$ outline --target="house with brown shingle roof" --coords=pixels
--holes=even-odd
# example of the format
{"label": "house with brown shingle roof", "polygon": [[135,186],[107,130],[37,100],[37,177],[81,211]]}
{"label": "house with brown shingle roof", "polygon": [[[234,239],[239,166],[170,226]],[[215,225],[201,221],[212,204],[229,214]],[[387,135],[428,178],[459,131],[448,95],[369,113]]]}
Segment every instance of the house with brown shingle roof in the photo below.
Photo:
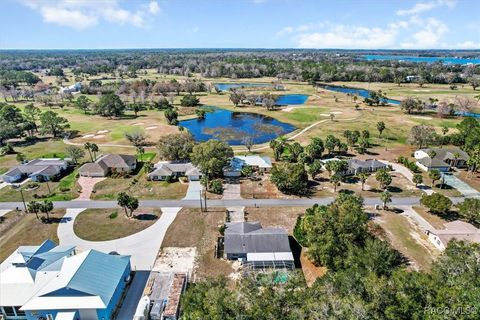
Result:
{"label": "house with brown shingle roof", "polygon": [[113,172],[118,173],[129,173],[136,169],[137,163],[136,157],[131,155],[117,154],[108,154],[110,155],[105,155],[96,160],[94,163],[87,163],[80,167],[79,172],[80,176],[93,177],[104,177]]}

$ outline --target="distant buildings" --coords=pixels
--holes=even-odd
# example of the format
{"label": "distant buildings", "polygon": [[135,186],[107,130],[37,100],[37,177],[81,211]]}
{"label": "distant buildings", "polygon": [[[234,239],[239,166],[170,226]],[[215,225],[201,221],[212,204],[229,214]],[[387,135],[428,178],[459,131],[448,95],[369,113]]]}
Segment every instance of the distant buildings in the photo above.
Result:
{"label": "distant buildings", "polygon": [[60,93],[72,93],[79,92],[81,90],[82,84],[79,82],[76,83],[67,87],[63,87],[59,89]]}
{"label": "distant buildings", "polygon": [[29,177],[33,181],[42,182],[51,180],[56,177],[60,176],[68,167],[68,162],[57,158],[45,159],[36,159],[32,160],[27,163],[17,166],[13,167],[2,176],[2,181],[9,183],[13,183],[18,181],[24,178]]}
{"label": "distant buildings", "polygon": [[266,268],[270,267],[277,268],[294,268],[294,258],[291,250],[287,230],[280,228],[262,228],[259,222],[241,222],[237,223],[227,223],[224,235],[224,257],[229,260],[241,260],[244,265],[254,268]]}
{"label": "distant buildings", "polygon": [[184,163],[164,162],[160,162],[155,165],[154,170],[147,175],[150,180],[166,180],[170,177],[176,177],[176,178],[184,176],[188,178],[191,181],[198,181],[202,176],[200,169],[195,166],[190,162]]}
{"label": "distant buildings", "polygon": [[[379,161],[375,159],[370,159],[362,160],[353,158],[346,160],[347,165],[347,169],[342,172],[338,172],[338,174],[344,176],[355,175],[361,172],[373,173],[381,169],[386,169],[390,167],[386,163]],[[342,161],[342,159],[336,158],[332,158],[330,159],[326,159],[321,161],[325,164],[331,161]]]}
{"label": "distant buildings", "polygon": [[445,147],[443,148],[436,148],[422,149],[415,151],[414,156],[417,161],[416,163],[421,169],[425,171],[429,171],[433,169],[436,169],[442,172],[446,172],[450,171],[451,167],[462,168],[466,167],[469,157],[467,153],[457,147]]}
{"label": "distant buildings", "polygon": [[126,285],[130,278],[130,256],[111,255],[92,250],[85,251],[76,255],[74,246],[57,246],[52,241],[48,240],[38,246],[21,246],[6,259],[0,266],[0,313],[4,319],[50,320],[57,319],[71,320],[78,319],[111,319],[119,303]]}
{"label": "distant buildings", "polygon": [[136,157],[131,155],[117,154],[108,154],[110,155],[105,155],[96,160],[94,163],[87,163],[80,167],[79,172],[80,176],[93,177],[104,177],[111,173],[129,173],[135,170],[137,165],[137,161]]}
{"label": "distant buildings", "polygon": [[453,239],[462,240],[470,242],[480,243],[480,229],[477,228],[469,223],[457,220],[457,221],[450,222],[445,224],[445,229],[433,230],[426,230],[429,239],[438,249],[442,251],[446,248],[449,241]]}

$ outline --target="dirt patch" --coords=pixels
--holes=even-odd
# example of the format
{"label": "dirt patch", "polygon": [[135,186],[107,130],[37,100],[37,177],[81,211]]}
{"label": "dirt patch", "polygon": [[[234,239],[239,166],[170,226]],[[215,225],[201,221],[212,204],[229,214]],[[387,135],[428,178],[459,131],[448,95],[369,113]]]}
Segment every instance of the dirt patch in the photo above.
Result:
{"label": "dirt patch", "polygon": [[168,229],[162,243],[162,248],[174,247],[179,248],[189,248],[196,247],[195,277],[200,279],[204,278],[222,276],[227,276],[233,271],[231,263],[222,259],[215,258],[215,247],[217,239],[220,235],[219,229],[223,224],[225,220],[225,209],[212,209],[207,212],[202,212],[198,209],[189,209],[185,208],[180,211],[175,219]]}
{"label": "dirt patch", "polygon": [[97,134],[102,134],[107,133],[110,131],[108,130],[99,130],[98,132],[97,130]]}
{"label": "dirt patch", "polygon": [[298,198],[297,196],[291,195],[286,195],[279,191],[275,185],[270,181],[269,175],[260,176],[260,180],[254,181],[247,179],[241,180],[241,197],[246,199],[265,198],[269,199],[292,198]]}
{"label": "dirt patch", "polygon": [[159,127],[157,126],[151,126],[144,128],[147,130],[153,130]]}
{"label": "dirt patch", "polygon": [[271,208],[255,208],[249,207],[245,209],[245,216],[248,221],[256,221],[260,222],[263,227],[276,227],[285,228],[289,234],[293,234],[293,229],[296,223],[297,217],[305,213],[306,207],[293,207]]}
{"label": "dirt patch", "polygon": [[105,135],[101,134],[100,135],[96,135],[92,138],[95,139],[100,139],[105,138]]}
{"label": "dirt patch", "polygon": [[159,256],[156,261],[152,271],[160,272],[164,272],[185,273],[192,274],[194,270],[195,266],[195,261],[197,254],[196,247],[177,248],[177,247],[162,248]]}
{"label": "dirt patch", "polygon": [[94,134],[85,134],[87,135],[83,135],[82,138],[90,138],[94,137]]}
{"label": "dirt patch", "polygon": [[307,286],[311,287],[315,281],[317,279],[324,276],[327,272],[327,268],[323,267],[319,267],[315,266],[311,260],[308,257],[306,253],[306,249],[302,248],[300,259],[302,267],[302,271],[304,275],[307,285]]}

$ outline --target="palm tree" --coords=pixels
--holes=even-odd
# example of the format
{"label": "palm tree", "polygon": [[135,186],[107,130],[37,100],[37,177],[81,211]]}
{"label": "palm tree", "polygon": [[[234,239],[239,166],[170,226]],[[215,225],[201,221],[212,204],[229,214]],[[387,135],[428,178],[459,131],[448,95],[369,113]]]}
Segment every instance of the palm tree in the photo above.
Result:
{"label": "palm tree", "polygon": [[454,161],[454,165],[456,168],[458,164],[458,160],[461,156],[459,152],[455,152],[456,153],[453,153]]}
{"label": "palm tree", "polygon": [[356,175],[357,177],[361,182],[361,190],[364,191],[364,185],[366,181],[370,175],[368,172],[360,172]]}
{"label": "palm tree", "polygon": [[441,178],[441,174],[439,170],[435,169],[429,171],[429,176],[431,180],[432,178],[432,187],[434,186],[435,182]]}
{"label": "palm tree", "polygon": [[53,202],[48,200],[44,200],[44,202],[40,204],[40,206],[39,208],[41,212],[46,214],[47,218],[47,222],[51,221],[50,220],[49,213],[53,210],[54,206],[53,207]]}
{"label": "palm tree", "polygon": [[387,203],[388,203],[392,202],[392,198],[391,193],[387,190],[385,190],[381,195],[380,197],[383,203],[383,209],[387,209]]}
{"label": "palm tree", "polygon": [[340,184],[341,179],[339,175],[336,174],[334,175],[330,178],[330,182],[333,184],[334,188],[334,192],[336,192],[337,188]]}
{"label": "palm tree", "polygon": [[40,207],[41,205],[40,203],[35,201],[32,201],[28,203],[27,208],[28,206],[28,211],[32,213],[35,213],[37,220],[39,220],[38,212],[40,211]]}
{"label": "palm tree", "polygon": [[90,156],[92,163],[94,160],[93,161],[92,150],[92,143],[88,142],[87,141],[84,145],[84,147],[88,152]]}
{"label": "palm tree", "polygon": [[415,184],[416,188],[418,185],[419,184],[423,183],[423,176],[420,174],[414,174],[412,180]]}
{"label": "palm tree", "polygon": [[120,207],[124,208],[125,214],[128,218],[128,214],[127,209],[128,203],[130,199],[130,196],[127,194],[123,192],[121,192],[120,194],[119,192],[117,199],[117,203]]}
{"label": "palm tree", "polygon": [[283,137],[285,136],[281,136],[277,138],[270,141],[270,148],[273,150],[274,154],[275,161],[279,161],[280,157],[284,150],[287,144],[287,138]]}
{"label": "palm tree", "polygon": [[94,160],[92,161],[96,161],[96,157],[97,159],[96,155],[99,150],[99,148],[97,144],[93,143],[91,145],[91,150],[93,154],[93,158]]}

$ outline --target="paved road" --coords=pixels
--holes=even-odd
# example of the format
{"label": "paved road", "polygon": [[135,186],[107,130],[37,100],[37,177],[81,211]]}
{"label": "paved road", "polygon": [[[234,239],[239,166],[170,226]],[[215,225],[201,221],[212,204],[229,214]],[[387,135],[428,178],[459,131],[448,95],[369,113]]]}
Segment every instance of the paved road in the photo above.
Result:
{"label": "paved road", "polygon": [[[332,197],[326,197],[322,198],[310,198],[288,199],[243,199],[221,200],[208,200],[207,207],[239,207],[237,206],[251,207],[255,206],[262,207],[309,206],[316,204],[325,205],[330,203],[335,199]],[[195,208],[199,208],[201,203],[197,200],[142,200],[139,207],[160,208],[174,208],[178,207]],[[55,207],[60,208],[118,208],[117,201],[109,201],[91,200],[89,201],[60,201],[54,202]],[[391,205],[414,205],[419,204],[420,197],[393,197]],[[23,204],[20,202],[0,202],[0,209],[14,209],[17,207],[22,208]],[[365,204],[370,205],[381,204],[380,198],[377,197],[373,198],[365,198]],[[466,198],[462,197],[452,197],[451,200],[455,203],[461,202]]]}

